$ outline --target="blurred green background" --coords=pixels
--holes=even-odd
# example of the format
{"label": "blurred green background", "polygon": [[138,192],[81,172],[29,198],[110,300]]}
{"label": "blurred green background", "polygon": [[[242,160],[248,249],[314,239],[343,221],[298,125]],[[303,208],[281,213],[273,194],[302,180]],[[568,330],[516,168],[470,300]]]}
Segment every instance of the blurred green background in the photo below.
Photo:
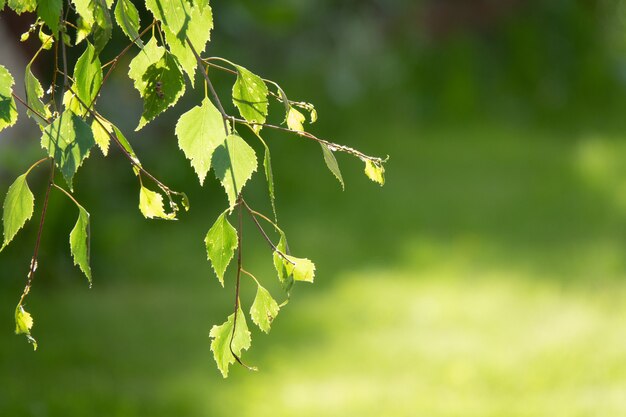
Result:
{"label": "blurred green background", "polygon": [[[626,119],[626,12],[622,1],[441,1],[378,0],[354,1],[271,0],[261,1],[212,2],[216,25],[208,54],[223,56],[281,83],[291,97],[315,103],[321,118],[311,132],[375,155],[390,155],[386,184],[382,189],[364,177],[362,162],[338,154],[346,185],[345,193],[327,170],[316,143],[278,133],[265,133],[272,150],[279,216],[294,255],[310,257],[318,265],[315,285],[296,285],[291,302],[280,312],[269,336],[253,329],[253,346],[244,358],[261,369],[256,374],[234,365],[227,381],[221,378],[209,349],[209,329],[230,314],[233,296],[232,269],[223,290],[211,272],[203,244],[204,235],[226,203],[225,194],[212,178],[202,189],[173,137],[176,118],[199,101],[192,93],[138,134],[133,134],[142,106],[121,64],[100,102],[100,111],[123,128],[147,168],[173,188],[188,192],[192,209],[176,222],[146,221],[138,211],[138,185],[124,157],[115,150],[106,160],[95,150],[76,176],[75,195],[91,213],[93,289],[71,262],[67,237],[77,215],[75,207],[58,193],[51,196],[37,275],[26,306],[35,318],[33,333],[41,346],[35,354],[23,338],[14,335],[13,311],[24,284],[37,222],[32,222],[0,256],[0,415],[5,416],[540,416],[626,416]],[[0,193],[41,154],[36,127],[28,126],[0,133]],[[244,264],[279,296],[268,248],[247,222]],[[270,212],[263,178],[259,173],[245,191],[260,211]],[[39,203],[45,184],[45,169],[39,169],[28,179]],[[232,78],[215,73],[218,89],[226,98]],[[243,302],[249,307],[254,293],[250,281],[244,281]],[[14,14],[0,13],[0,26],[16,26]],[[120,36],[102,60],[113,56],[125,42]],[[18,51],[28,48],[9,35],[7,39]],[[10,57],[3,46],[0,62]]]}

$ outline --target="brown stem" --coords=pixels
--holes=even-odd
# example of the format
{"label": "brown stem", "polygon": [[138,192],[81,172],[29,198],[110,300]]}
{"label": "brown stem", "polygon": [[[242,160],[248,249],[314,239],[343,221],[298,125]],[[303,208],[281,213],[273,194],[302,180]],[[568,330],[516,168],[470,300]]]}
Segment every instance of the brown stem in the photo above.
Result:
{"label": "brown stem", "polygon": [[36,268],[40,245],[49,199],[50,191],[53,185],[55,169],[54,161],[50,158],[51,165],[49,181],[46,189],[43,206],[37,233],[33,257],[32,257],[27,278],[27,282],[19,301],[18,305],[22,305],[24,300],[31,288]]}

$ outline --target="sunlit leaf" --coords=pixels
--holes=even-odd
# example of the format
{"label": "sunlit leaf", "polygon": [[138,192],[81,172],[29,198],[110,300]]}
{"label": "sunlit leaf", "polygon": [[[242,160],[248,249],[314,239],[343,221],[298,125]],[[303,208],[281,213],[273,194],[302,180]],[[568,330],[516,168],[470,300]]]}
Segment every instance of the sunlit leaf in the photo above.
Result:
{"label": "sunlit leaf", "polygon": [[289,292],[293,284],[293,278],[288,272],[285,265],[286,262],[284,256],[287,252],[287,240],[285,234],[279,230],[280,236],[280,240],[276,246],[277,250],[273,254],[273,263],[278,275],[279,280],[281,283],[285,291]]}
{"label": "sunlit leaf", "polygon": [[324,160],[327,166],[340,183],[343,190],[345,187],[341,172],[338,165],[337,161],[333,153],[326,144],[320,143],[323,153]]}
{"label": "sunlit leaf", "polygon": [[139,208],[142,214],[148,219],[159,218],[170,220],[175,220],[175,213],[166,213],[164,209],[163,198],[161,194],[150,190],[142,185],[140,191],[140,199]]}
{"label": "sunlit leaf", "polygon": [[224,274],[228,266],[234,255],[235,250],[238,245],[238,238],[236,229],[229,223],[226,217],[227,212],[223,212],[218,218],[206,235],[205,241],[208,257],[221,284],[224,286]]}
{"label": "sunlit leaf", "polygon": [[146,0],[146,8],[151,11],[155,19],[159,20],[162,24],[165,27],[180,39],[184,40],[187,35],[187,30],[189,25],[191,5],[188,0]]}
{"label": "sunlit leaf", "polygon": [[382,165],[376,164],[369,160],[365,160],[365,173],[372,181],[376,182],[382,186],[385,182],[384,175],[385,170]]}
{"label": "sunlit leaf", "polygon": [[90,28],[95,23],[95,19],[93,11],[92,2],[94,0],[71,0],[74,5],[76,11],[84,23],[84,26]]}
{"label": "sunlit leaf", "polygon": [[175,131],[180,149],[184,152],[185,156],[191,161],[191,164],[198,176],[201,186],[207,174],[210,169],[212,156],[215,149],[225,141],[227,134],[222,116],[215,106],[206,97],[200,105],[193,108],[181,116],[176,125]]}
{"label": "sunlit leaf", "polygon": [[54,43],[54,36],[51,34],[44,33],[43,26],[39,28],[38,35],[40,41],[42,45],[42,49],[46,50],[50,50],[52,47]]}
{"label": "sunlit leaf", "polygon": [[[100,88],[103,78],[101,64],[94,47],[87,41],[87,48],[76,62],[74,73],[74,79],[75,91],[79,99],[88,106],[95,100]],[[82,115],[87,114],[86,108]]]}
{"label": "sunlit leaf", "polygon": [[61,0],[40,0],[38,3],[37,12],[38,16],[43,20],[54,33],[58,31],[63,1]]}
{"label": "sunlit leaf", "polygon": [[268,112],[268,87],[262,79],[245,68],[240,66],[236,66],[237,72],[237,78],[233,88],[232,94],[233,102],[237,107],[242,117],[249,122],[264,123]]}
{"label": "sunlit leaf", "polygon": [[18,15],[25,12],[34,12],[37,6],[37,0],[8,0],[7,3],[9,7]]}
{"label": "sunlit leaf", "polygon": [[34,197],[26,180],[27,172],[17,178],[9,188],[3,204],[3,222],[4,240],[0,251],[9,244],[17,233],[32,216],[34,205]]}
{"label": "sunlit leaf", "polygon": [[14,79],[4,66],[0,65],[0,131],[7,127],[14,125],[17,120],[18,115],[15,102],[12,95],[13,90],[12,87],[14,83]]}
{"label": "sunlit leaf", "polygon": [[313,282],[315,273],[315,266],[313,262],[308,259],[304,258],[297,258],[289,255],[285,255],[286,260],[284,262],[285,267],[288,274],[293,276],[294,280],[299,281]]}
{"label": "sunlit leaf", "polygon": [[90,149],[94,146],[95,142],[91,128],[81,118],[69,111],[65,111],[49,125],[44,129],[41,141],[42,147],[47,150],[49,156],[53,157],[57,166],[60,170],[69,186],[72,190],[72,180],[74,175],[85,158],[88,157]]}
{"label": "sunlit leaf", "polygon": [[277,315],[280,308],[277,302],[273,299],[271,295],[265,288],[260,285],[258,285],[256,296],[250,310],[250,314],[253,322],[265,333],[269,333],[272,322]]}
{"label": "sunlit leaf", "polygon": [[[213,21],[212,12],[210,7],[206,7],[201,10],[199,7],[194,7],[188,10],[189,15],[189,19],[186,35],[196,51],[200,55],[205,50],[206,45],[210,38],[210,34],[213,27]],[[164,26],[164,30],[171,53],[177,57],[182,67],[193,82],[197,62],[196,58],[188,44],[186,39],[180,37],[170,30],[168,26]]]}
{"label": "sunlit leaf", "polygon": [[25,334],[29,342],[33,344],[34,351],[37,349],[37,341],[32,337],[31,332],[33,325],[33,320],[31,315],[24,309],[22,305],[18,305],[15,312],[15,318],[16,328],[15,333],[19,335],[20,334]]}
{"label": "sunlit leaf", "polygon": [[41,99],[44,95],[44,91],[39,81],[33,74],[31,70],[31,66],[30,64],[26,66],[25,77],[25,82],[26,100],[30,109],[27,109],[27,115],[33,118],[40,126],[45,128],[48,124],[47,120],[52,116],[48,106],[44,105]]}
{"label": "sunlit leaf", "polygon": [[[251,345],[251,335],[249,331],[243,311],[239,308],[237,315],[236,327],[234,322],[235,314],[231,314],[228,318],[226,322],[219,326],[214,325],[210,331],[211,343],[211,349],[213,352],[216,363],[224,378],[228,376],[229,370],[229,366],[235,362],[234,354],[240,357],[243,350],[247,350]],[[235,332],[232,331],[235,326]]]}
{"label": "sunlit leaf", "polygon": [[213,153],[212,163],[214,171],[226,191],[228,197],[230,208],[234,207],[238,196],[246,183],[257,169],[257,159],[254,151],[242,138],[234,134],[230,134],[226,139]]}
{"label": "sunlit leaf", "polygon": [[98,119],[94,118],[92,122],[91,127],[93,133],[94,139],[96,143],[101,150],[103,155],[107,157],[110,144],[110,136],[108,132],[113,132],[113,126],[107,121],[102,119]]}
{"label": "sunlit leaf", "polygon": [[139,14],[133,3],[129,0],[118,0],[115,9],[114,13],[117,23],[129,39],[137,44],[141,48],[143,48],[143,42],[139,37],[140,19]]}
{"label": "sunlit leaf", "polygon": [[290,107],[287,116],[287,125],[291,130],[300,131],[304,131],[303,123],[305,122],[305,117],[303,114],[293,107]]}
{"label": "sunlit leaf", "polygon": [[90,257],[89,243],[90,217],[89,213],[82,207],[78,205],[79,211],[79,216],[75,225],[70,234],[70,249],[74,261],[74,265],[78,265],[85,275],[91,286],[92,279],[89,256]]}
{"label": "sunlit leaf", "polygon": [[185,91],[183,76],[173,55],[166,53],[165,49],[157,45],[156,39],[152,38],[130,63],[129,77],[134,81],[134,85],[144,100],[144,110],[139,124],[136,130],[140,129],[162,112],[176,103]]}

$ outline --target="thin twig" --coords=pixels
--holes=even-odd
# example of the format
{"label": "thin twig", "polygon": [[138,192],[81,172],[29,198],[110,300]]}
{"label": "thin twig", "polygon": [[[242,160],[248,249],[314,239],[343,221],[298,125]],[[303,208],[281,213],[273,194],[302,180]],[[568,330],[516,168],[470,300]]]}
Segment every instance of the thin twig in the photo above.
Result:
{"label": "thin twig", "polygon": [[54,178],[55,168],[54,160],[50,159],[51,165],[49,181],[46,189],[42,211],[38,228],[34,250],[34,252],[27,277],[27,282],[19,301],[18,305],[22,305],[25,298],[31,289],[35,271],[37,266],[37,262],[45,218],[49,200],[50,190],[51,190]]}
{"label": "thin twig", "polygon": [[[101,91],[105,83],[108,79],[112,72],[115,68],[118,62],[130,49],[135,43],[139,39],[146,33],[148,32],[155,23],[157,21],[153,20],[153,22],[142,31],[136,38],[132,40],[130,44],[125,47],[118,55],[106,64],[107,66],[110,65],[110,67],[104,77],[89,107],[90,108],[93,106]],[[104,68],[104,66],[101,67]]]}
{"label": "thin twig", "polygon": [[250,370],[256,370],[256,369],[244,363],[241,359],[233,350],[233,342],[237,324],[238,312],[240,308],[240,301],[239,297],[240,291],[240,280],[242,269],[242,258],[243,236],[242,206],[243,200],[241,194],[239,194],[237,203],[238,207],[238,252],[236,281],[235,296],[234,308],[233,329],[231,335],[229,346],[230,352],[239,364]]}
{"label": "thin twig", "polygon": [[[252,219],[262,235],[273,250],[274,252],[279,254],[284,260],[294,265],[296,264],[287,258],[285,254],[276,247],[268,236],[256,218],[255,215],[256,212],[249,207],[242,197],[241,201],[243,205],[247,210],[250,214]],[[264,219],[269,221],[267,218]]]}
{"label": "thin twig", "polygon": [[203,61],[196,51],[188,37],[186,39],[187,43],[195,57],[204,78],[209,87],[209,89],[218,109],[222,115],[224,126],[226,133],[228,133],[228,119],[230,118],[224,109],[221,102],[211,81],[207,73],[204,69]]}
{"label": "thin twig", "polygon": [[46,117],[42,115],[27,104],[26,102],[13,92],[12,91],[12,96],[29,110],[34,114],[36,115],[49,124],[50,122]]}

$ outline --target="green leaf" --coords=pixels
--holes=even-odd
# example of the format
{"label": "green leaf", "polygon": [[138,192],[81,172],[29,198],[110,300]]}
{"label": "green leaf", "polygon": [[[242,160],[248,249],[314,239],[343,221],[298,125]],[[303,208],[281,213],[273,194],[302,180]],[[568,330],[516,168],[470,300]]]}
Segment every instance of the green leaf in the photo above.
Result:
{"label": "green leaf", "polygon": [[3,219],[4,241],[0,251],[9,244],[17,233],[32,216],[34,205],[34,197],[27,183],[26,179],[28,172],[17,178],[9,188],[3,204]]}
{"label": "green leaf", "polygon": [[233,102],[238,108],[240,113],[248,122],[265,123],[266,117],[268,113],[268,87],[262,79],[245,68],[240,66],[236,66],[237,72],[237,79],[233,87],[232,96]]}
{"label": "green leaf", "polygon": [[90,215],[82,206],[78,206],[79,210],[79,217],[73,229],[70,234],[70,249],[74,261],[74,265],[78,265],[88,279],[90,286],[92,282],[92,278],[89,259],[90,255],[89,245]]}
{"label": "green leaf", "polygon": [[38,33],[38,37],[40,41],[42,44],[42,49],[46,50],[50,50],[52,47],[54,43],[54,37],[52,34],[48,34],[43,31],[43,26],[41,26]]}
{"label": "green leaf", "polygon": [[343,190],[345,190],[345,187],[341,172],[338,165],[337,161],[333,153],[327,145],[323,143],[320,143],[323,152],[324,160],[327,166],[333,175],[337,178],[341,185]]}
{"label": "green leaf", "polygon": [[18,115],[15,102],[12,95],[13,90],[14,80],[10,73],[4,66],[0,65],[0,131],[7,127],[14,125],[17,120]]}
{"label": "green leaf", "polygon": [[80,17],[83,21],[83,25],[90,28],[95,23],[94,10],[93,12],[92,1],[94,0],[71,0],[74,5],[76,11]]}
{"label": "green leaf", "polygon": [[15,314],[16,329],[14,333],[18,334],[25,334],[29,342],[33,344],[34,351],[37,349],[37,342],[32,336],[30,331],[33,325],[33,321],[32,316],[19,304],[16,309]]}
{"label": "green leaf", "polygon": [[84,159],[88,157],[90,149],[94,146],[95,142],[90,126],[85,123],[82,119],[70,111],[65,111],[51,124],[44,129],[41,141],[42,147],[48,151],[48,155],[54,158],[56,165],[61,171],[70,189],[73,189],[72,182],[73,177]]}
{"label": "green leaf", "polygon": [[58,32],[62,8],[62,0],[40,0],[38,5],[37,12],[38,16],[43,20],[52,31],[54,33]]}
{"label": "green leaf", "polygon": [[[77,60],[74,71],[74,79],[75,91],[79,99],[88,106],[95,100],[101,86],[103,78],[101,64],[94,47],[87,41],[87,47],[83,54]],[[87,112],[85,108],[83,115]]]}
{"label": "green leaf", "polygon": [[[48,107],[40,100],[44,95],[44,91],[40,83],[31,71],[31,66],[30,64],[26,66],[25,77],[25,82],[26,100],[30,109],[27,109],[27,115],[34,119],[41,127],[45,128],[48,124],[47,119],[51,118],[51,113]],[[30,110],[32,108],[34,112]],[[45,119],[41,117],[45,117]]]}
{"label": "green leaf", "polygon": [[175,213],[166,213],[164,209],[163,198],[161,194],[148,189],[142,185],[140,191],[140,199],[139,208],[142,214],[148,219],[159,218],[170,220],[175,220]]}
{"label": "green leaf", "polygon": [[224,286],[224,274],[228,265],[234,256],[234,252],[238,245],[238,238],[236,229],[229,223],[226,217],[226,212],[224,212],[218,218],[206,235],[205,242],[208,258],[211,262],[213,268],[222,286]]}
{"label": "green leaf", "polygon": [[133,170],[135,173],[135,175],[139,175],[140,171],[138,167],[141,167],[141,163],[135,153],[129,142],[119,129],[116,126],[112,125],[115,136],[122,146],[128,153],[131,157],[134,163]]}
{"label": "green leaf", "polygon": [[[210,7],[206,7],[201,10],[199,7],[194,7],[189,11],[189,19],[188,28],[186,35],[196,51],[200,55],[204,52],[207,43],[210,39],[210,33],[213,27],[213,21],[212,12]],[[170,52],[177,57],[182,67],[193,83],[197,60],[191,49],[188,45],[186,39],[180,37],[170,30],[168,26],[164,26],[164,30],[169,48]]]}
{"label": "green leaf", "polygon": [[112,34],[112,22],[109,10],[108,9],[108,4],[103,0],[92,0],[94,3],[94,13],[95,23],[92,28],[95,53],[97,55],[102,51],[111,38]]}
{"label": "green leaf", "polygon": [[253,322],[265,333],[269,333],[272,322],[277,315],[280,308],[277,302],[272,298],[270,293],[265,288],[260,285],[258,285],[256,296],[250,310],[250,314]]}
{"label": "green leaf", "polygon": [[139,14],[133,3],[129,0],[118,0],[114,12],[116,21],[124,33],[130,40],[135,42],[141,49],[144,46],[142,41],[139,37],[140,19]]}
{"label": "green leaf", "polygon": [[289,255],[285,255],[286,260],[284,262],[285,267],[288,274],[293,276],[294,280],[299,281],[313,282],[315,273],[315,266],[313,262],[308,259],[304,258],[297,258]]}
{"label": "green leaf", "polygon": [[266,178],[268,184],[268,188],[272,209],[275,220],[277,217],[275,202],[275,193],[273,177],[273,173],[271,163],[271,157],[269,148],[265,142],[261,139],[263,143],[265,149],[264,158],[263,164]]}
{"label": "green leaf", "polygon": [[365,160],[365,173],[372,181],[376,182],[382,186],[383,186],[385,181],[384,176],[385,168],[380,164],[376,164],[369,160]]}
{"label": "green leaf", "polygon": [[242,138],[235,134],[231,134],[226,138],[225,142],[214,151],[212,160],[213,168],[217,178],[219,179],[226,191],[228,197],[230,208],[234,207],[238,196],[241,192],[245,184],[256,170],[257,166],[257,159],[254,151]]}
{"label": "green leaf", "polygon": [[34,12],[37,6],[37,0],[8,0],[7,4],[11,9],[15,11],[18,15],[25,12]]}
{"label": "green leaf", "polygon": [[282,255],[285,255],[287,252],[287,240],[285,234],[279,229],[280,239],[276,247],[277,251],[273,252],[273,263],[278,275],[279,280],[281,283],[285,291],[288,292],[293,284],[293,279],[287,271],[286,266],[285,267],[286,262]]}
{"label": "green leaf", "polygon": [[181,116],[176,125],[175,132],[178,139],[178,145],[185,155],[191,162],[191,164],[198,176],[201,186],[211,166],[211,160],[215,149],[225,141],[227,134],[222,116],[215,106],[210,102],[208,98],[204,98],[200,106],[196,106]]}
{"label": "green leaf", "polygon": [[113,126],[107,121],[102,119],[98,119],[94,118],[92,122],[91,127],[95,142],[101,150],[103,155],[107,157],[110,144],[110,137],[109,132],[113,132]]}
{"label": "green leaf", "polygon": [[[251,345],[251,335],[248,329],[245,316],[240,307],[237,313],[237,317],[236,328],[234,322],[235,314],[231,314],[228,318],[226,322],[219,326],[214,325],[210,332],[210,337],[213,339],[211,343],[211,349],[213,352],[216,363],[224,378],[228,377],[229,365],[234,363],[236,359],[233,355],[233,353],[240,358],[242,350],[247,350]],[[235,326],[235,332],[232,331]]]}
{"label": "green leaf", "polygon": [[93,22],[90,23],[86,22],[86,20],[79,16],[76,22],[77,27],[76,34],[76,39],[75,44],[77,45],[85,39],[92,32]]}
{"label": "green leaf", "polygon": [[293,107],[290,107],[287,116],[287,125],[289,129],[296,131],[304,131],[303,123],[305,122],[305,116],[300,112]]}
{"label": "green leaf", "polygon": [[187,0],[146,0],[146,6],[157,20],[161,21],[163,27],[165,27],[180,39],[184,40],[187,35],[187,31],[190,19],[190,12],[191,6]]}
{"label": "green leaf", "polygon": [[[184,93],[185,89],[183,77],[174,56],[166,52],[164,48],[157,45],[156,39],[152,38],[130,63],[129,77],[134,81],[134,85],[144,100],[144,110],[139,124],[136,130],[140,129],[162,112],[176,103]],[[156,86],[160,82],[160,89]]]}

